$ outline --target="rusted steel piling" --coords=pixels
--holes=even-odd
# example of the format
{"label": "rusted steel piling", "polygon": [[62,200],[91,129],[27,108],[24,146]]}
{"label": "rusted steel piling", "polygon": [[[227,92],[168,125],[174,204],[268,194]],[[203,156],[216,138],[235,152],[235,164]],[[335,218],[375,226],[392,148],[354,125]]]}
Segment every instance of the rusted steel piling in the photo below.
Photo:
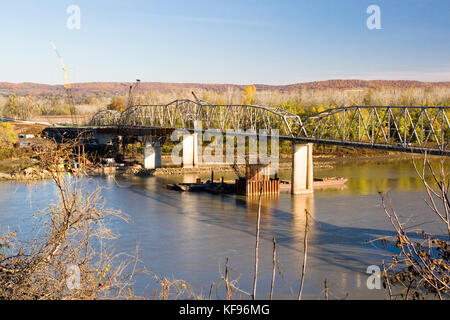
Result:
{"label": "rusted steel piling", "polygon": [[258,195],[262,192],[262,194],[279,194],[280,190],[280,180],[276,177],[271,179],[270,170],[270,166],[268,165],[254,164],[256,165],[246,165],[246,178],[241,178],[236,180],[236,190],[237,194],[245,195],[249,196]]}

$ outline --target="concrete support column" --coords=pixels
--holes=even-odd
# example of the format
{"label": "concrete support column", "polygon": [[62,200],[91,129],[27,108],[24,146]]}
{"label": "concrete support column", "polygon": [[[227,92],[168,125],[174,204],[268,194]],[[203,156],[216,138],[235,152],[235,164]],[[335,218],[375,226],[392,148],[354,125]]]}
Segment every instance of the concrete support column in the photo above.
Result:
{"label": "concrete support column", "polygon": [[159,142],[148,142],[145,144],[144,153],[144,168],[147,169],[152,169],[161,168],[162,166],[162,156],[161,147]]}
{"label": "concrete support column", "polygon": [[302,144],[293,142],[292,147],[292,177],[291,194],[313,193],[313,144]]}
{"label": "concrete support column", "polygon": [[198,136],[197,132],[192,134],[188,134],[183,137],[183,145],[182,154],[183,152],[182,160],[182,164],[183,168],[192,168],[198,166]]}

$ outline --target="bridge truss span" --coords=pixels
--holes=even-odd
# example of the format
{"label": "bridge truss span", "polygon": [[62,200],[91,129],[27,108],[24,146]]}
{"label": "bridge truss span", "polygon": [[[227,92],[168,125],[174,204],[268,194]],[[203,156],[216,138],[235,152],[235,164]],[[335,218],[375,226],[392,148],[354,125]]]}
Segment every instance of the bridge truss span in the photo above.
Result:
{"label": "bridge truss span", "polygon": [[197,130],[196,124],[201,126],[202,130],[214,129],[225,133],[229,130],[236,132],[251,130],[257,132],[263,130],[270,136],[278,136],[282,139],[304,142],[335,144],[358,147],[371,148],[380,148],[391,150],[409,152],[429,152],[435,154],[450,155],[449,145],[450,139],[450,107],[359,106],[333,108],[312,116],[306,117],[302,120],[299,116],[277,107],[272,107],[249,105],[212,105],[200,101],[182,100],[177,100],[165,105],[140,105],[129,108],[122,113],[115,111],[101,111],[93,117],[91,125],[96,126],[143,127]]}
{"label": "bridge truss span", "polygon": [[177,100],[166,105],[140,105],[132,107],[126,110],[117,117],[117,112],[111,111],[102,111],[96,114],[91,121],[91,125],[98,126],[131,126],[171,128],[192,130],[197,129],[194,123],[201,125],[202,130],[207,130],[212,129],[224,132],[228,130],[236,132],[250,130],[257,132],[263,130],[269,135],[278,135],[291,138],[295,138],[303,127],[300,116],[288,112],[280,108],[250,105],[214,105],[188,100]]}
{"label": "bridge truss span", "polygon": [[429,151],[436,154],[447,154],[450,140],[450,125],[448,119],[450,115],[450,107],[406,107],[388,106],[384,107],[376,106],[356,106],[330,109],[308,118],[304,122],[304,129],[300,133],[299,137],[307,138],[320,142],[341,144],[368,147],[383,147],[387,149],[420,152]]}

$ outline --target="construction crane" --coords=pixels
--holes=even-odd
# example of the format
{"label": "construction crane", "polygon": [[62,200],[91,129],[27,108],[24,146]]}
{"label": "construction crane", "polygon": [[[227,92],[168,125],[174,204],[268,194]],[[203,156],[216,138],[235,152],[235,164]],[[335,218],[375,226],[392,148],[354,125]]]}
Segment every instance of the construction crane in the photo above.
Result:
{"label": "construction crane", "polygon": [[134,94],[136,91],[141,81],[140,79],[136,79],[136,83],[135,81],[134,85],[130,85],[129,89],[128,98],[127,108],[133,107],[135,103],[134,98]]}
{"label": "construction crane", "polygon": [[74,115],[74,107],[72,91],[72,87],[69,78],[68,73],[68,69],[64,62],[62,57],[57,49],[56,45],[55,45],[54,41],[50,41],[51,44],[58,58],[63,70],[64,74],[64,78],[65,82],[64,87],[66,90],[67,98],[69,105],[71,115],[72,119],[72,122],[75,122]]}

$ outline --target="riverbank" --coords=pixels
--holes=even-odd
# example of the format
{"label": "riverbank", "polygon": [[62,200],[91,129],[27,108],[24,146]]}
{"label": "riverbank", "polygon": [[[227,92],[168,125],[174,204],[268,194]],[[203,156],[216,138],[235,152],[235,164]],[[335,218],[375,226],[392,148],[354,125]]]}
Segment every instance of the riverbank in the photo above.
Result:
{"label": "riverbank", "polygon": [[48,180],[52,178],[50,172],[39,167],[29,167],[25,169],[16,170],[11,172],[0,172],[0,181],[9,181],[13,182],[18,181],[18,182],[23,181],[31,181]]}
{"label": "riverbank", "polygon": [[[218,175],[222,174],[237,173],[241,175],[245,173],[245,165],[231,165],[227,164],[209,165],[203,165],[193,168],[183,168],[172,164],[171,155],[163,155],[163,163],[169,164],[163,168],[153,169],[145,169],[139,164],[123,167],[104,167],[88,168],[86,173],[90,176],[103,176],[107,175],[130,176],[138,176],[142,177],[151,176],[159,176],[209,173],[213,171]],[[50,179],[51,175],[40,167],[38,160],[23,157],[3,160],[0,161],[0,181],[24,181],[43,180]],[[393,153],[389,154],[351,157],[338,157],[334,155],[327,155],[321,154],[314,156],[314,169],[332,169],[339,164],[351,162],[362,162],[407,160],[412,159],[413,155],[405,153]],[[283,171],[291,169],[291,157],[287,154],[280,155],[279,169]],[[414,155],[415,158],[420,155]]]}
{"label": "riverbank", "polygon": [[[372,155],[361,155],[357,157],[338,157],[334,155],[317,155],[313,157],[314,159],[313,163],[314,169],[333,169],[338,164],[351,161],[359,162],[372,161],[407,160],[411,159],[412,155],[405,153],[393,153],[389,154],[380,154],[376,156]],[[160,168],[151,171],[151,174],[157,176],[175,175],[190,174],[199,174],[213,171],[218,174],[223,173],[235,173],[237,168],[241,173],[245,172],[245,165],[225,165],[221,164],[212,166],[208,165],[201,165],[195,168],[168,167]],[[280,155],[279,170],[290,170],[292,165],[291,160],[291,156],[287,154]],[[166,155],[163,158],[163,163],[170,160],[170,156]],[[419,155],[415,155],[416,158]]]}
{"label": "riverbank", "polygon": [[25,181],[46,180],[51,178],[50,173],[39,166],[39,161],[28,157],[21,157],[17,158],[12,158],[8,159],[0,160],[0,181]]}

